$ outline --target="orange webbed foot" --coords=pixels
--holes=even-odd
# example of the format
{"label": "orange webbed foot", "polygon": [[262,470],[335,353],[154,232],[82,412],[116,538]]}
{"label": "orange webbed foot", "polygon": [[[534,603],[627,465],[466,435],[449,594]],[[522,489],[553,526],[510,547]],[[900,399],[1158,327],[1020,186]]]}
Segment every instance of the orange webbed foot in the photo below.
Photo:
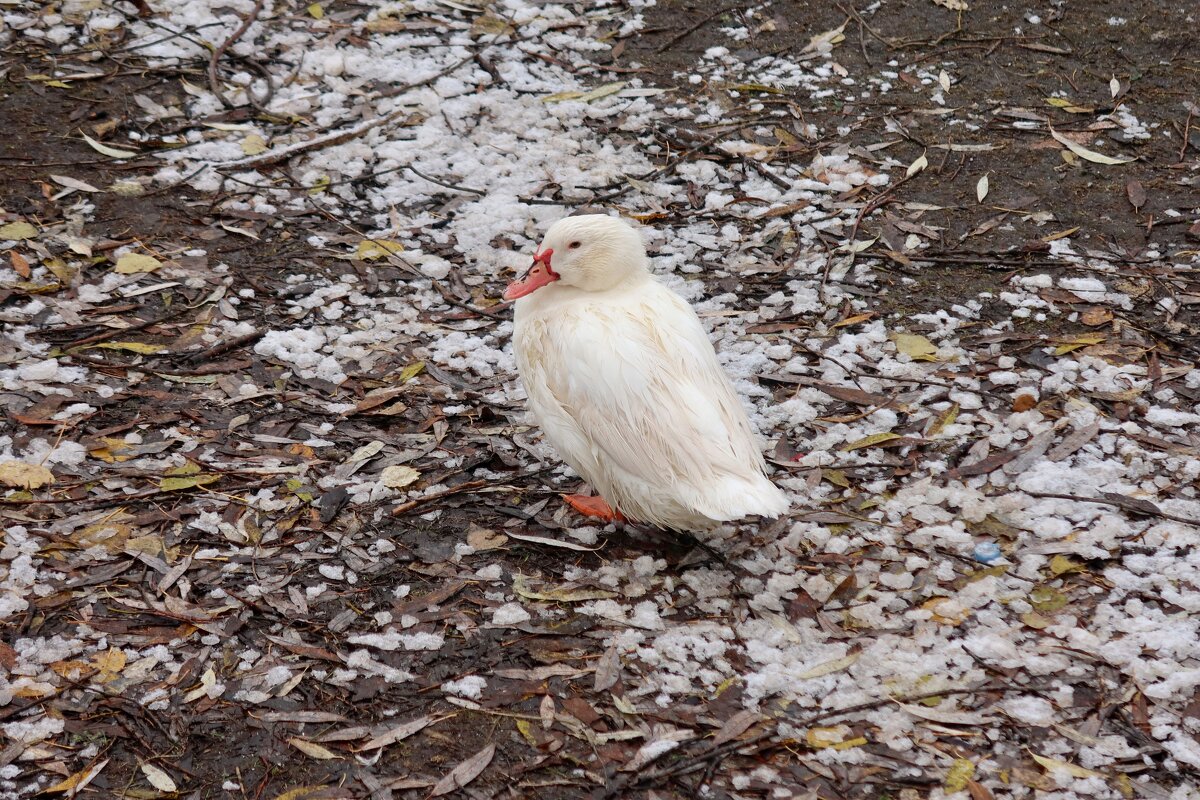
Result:
{"label": "orange webbed foot", "polygon": [[594,518],[607,522],[628,522],[627,518],[610,506],[602,497],[577,494],[562,495],[565,502],[572,508],[583,516]]}

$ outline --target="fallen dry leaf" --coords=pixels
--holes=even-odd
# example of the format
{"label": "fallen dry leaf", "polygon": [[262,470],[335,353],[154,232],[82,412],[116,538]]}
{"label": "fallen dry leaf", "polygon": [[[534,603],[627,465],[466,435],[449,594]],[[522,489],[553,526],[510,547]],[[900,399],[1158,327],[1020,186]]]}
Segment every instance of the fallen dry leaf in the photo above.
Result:
{"label": "fallen dry leaf", "polygon": [[22,240],[34,238],[38,235],[38,229],[29,223],[24,221],[17,221],[0,226],[0,240]]}
{"label": "fallen dry leaf", "polygon": [[115,266],[115,272],[122,274],[148,273],[158,270],[161,266],[161,262],[149,255],[134,253],[128,253],[119,257]]}
{"label": "fallen dry leaf", "polygon": [[0,462],[0,484],[23,489],[36,489],[54,482],[56,478],[49,469],[41,465],[37,465],[15,460]]}
{"label": "fallen dry leaf", "polygon": [[312,758],[320,760],[328,760],[342,758],[338,754],[319,744],[297,737],[290,737],[287,740],[293,747]]}
{"label": "fallen dry leaf", "polygon": [[403,465],[393,465],[383,469],[380,474],[380,480],[383,485],[389,488],[396,489],[400,489],[412,484],[420,478],[420,472],[410,467]]}
{"label": "fallen dry leaf", "polygon": [[475,779],[487,766],[491,761],[495,752],[495,744],[489,744],[480,751],[456,766],[434,786],[429,796],[434,797],[442,796],[465,786]]}
{"label": "fallen dry leaf", "polygon": [[163,792],[177,792],[177,786],[175,782],[164,770],[150,763],[142,763],[139,767],[149,783],[155,788]]}
{"label": "fallen dry leaf", "polygon": [[1119,165],[1129,163],[1136,159],[1130,158],[1114,158],[1088,149],[1069,138],[1060,134],[1051,127],[1050,132],[1053,138],[1063,144],[1069,150],[1081,158],[1094,163],[1109,165]]}
{"label": "fallen dry leaf", "polygon": [[937,361],[937,347],[928,339],[922,335],[902,332],[889,334],[890,339],[895,343],[898,351],[907,355],[914,360],[929,361]]}

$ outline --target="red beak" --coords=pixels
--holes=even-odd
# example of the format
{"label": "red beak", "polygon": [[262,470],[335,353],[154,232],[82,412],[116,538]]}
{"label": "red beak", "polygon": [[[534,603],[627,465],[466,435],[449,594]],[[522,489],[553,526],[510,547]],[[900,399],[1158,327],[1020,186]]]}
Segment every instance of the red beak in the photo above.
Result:
{"label": "red beak", "polygon": [[518,279],[509,284],[503,295],[505,300],[514,300],[530,294],[540,288],[561,278],[551,267],[551,258],[554,250],[548,248],[535,255],[533,263]]}

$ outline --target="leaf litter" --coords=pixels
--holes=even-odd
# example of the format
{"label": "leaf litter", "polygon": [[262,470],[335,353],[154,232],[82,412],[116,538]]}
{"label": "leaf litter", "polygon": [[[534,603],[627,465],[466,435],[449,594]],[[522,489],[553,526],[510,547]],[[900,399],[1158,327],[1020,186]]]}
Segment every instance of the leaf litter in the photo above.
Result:
{"label": "leaf litter", "polygon": [[[35,225],[7,212],[3,384],[15,424],[0,435],[6,525],[1,609],[6,623],[3,792],[121,791],[135,772],[158,791],[253,791],[276,797],[448,794],[508,784],[578,796],[664,786],[675,770],[714,764],[713,779],[731,791],[844,786],[885,774],[975,795],[1014,785],[1071,796],[1186,793],[1200,767],[1194,727],[1196,566],[1186,557],[1197,531],[1196,375],[1185,308],[1142,291],[1143,282],[1188,287],[1196,257],[1160,251],[1130,266],[1081,242],[1068,222],[1029,256],[987,255],[1011,272],[999,290],[903,314],[888,295],[947,257],[932,202],[912,208],[894,231],[875,228],[894,185],[948,172],[916,150],[846,146],[786,104],[730,103],[725,91],[797,98],[814,119],[850,74],[879,90],[887,76],[847,71],[847,26],[819,26],[800,55],[748,62],[710,47],[694,67],[712,98],[652,92],[641,77],[579,78],[605,36],[639,26],[635,11],[513,2],[502,19],[465,4],[428,4],[410,11],[309,9],[304,27],[265,15],[253,23],[258,46],[312,52],[292,81],[272,62],[270,115],[235,125],[211,122],[213,87],[181,82],[183,95],[139,105],[159,141],[85,136],[88,147],[117,160],[155,151],[158,186],[187,183],[212,205],[212,234],[278,242],[286,219],[293,258],[241,276],[216,256],[222,241],[113,241],[95,233],[94,178],[55,181],[69,191]],[[772,526],[732,526],[706,539],[726,560],[712,561],[683,542],[636,542],[568,515],[553,498],[577,483],[524,423],[498,291],[550,220],[597,198],[647,224],[656,271],[698,306],[761,431],[786,457],[776,479],[796,498],[797,514]],[[232,712],[265,721],[258,753],[289,768],[273,776],[251,758],[208,784],[176,753],[203,753]],[[134,18],[118,21],[151,70],[208,62],[210,50]],[[170,4],[155,22],[233,32],[243,21],[230,10]],[[973,196],[1005,210],[981,236],[1036,212],[982,178]],[[965,96],[968,72],[950,62],[916,74],[917,86]],[[370,109],[397,122],[313,148],[314,130],[347,130]],[[268,168],[223,166],[291,147],[292,186]],[[1046,125],[1054,140],[1100,168],[1127,162],[1092,151]],[[115,720],[101,743],[75,738],[97,711]],[[995,143],[929,142],[956,159],[998,148]],[[247,104],[256,88],[219,72],[226,95]],[[742,111],[770,117],[762,131],[721,124]],[[82,37],[83,17],[30,24]],[[998,540],[1003,559],[985,568],[973,553]],[[552,42],[558,64],[516,45]],[[359,59],[364,41],[387,46],[386,57]],[[335,13],[353,35],[322,37]],[[1145,191],[1126,191],[1135,210],[1153,202]],[[1157,339],[1134,314],[1158,314]],[[770,22],[756,5],[742,21]],[[742,743],[753,758],[721,756]]]}

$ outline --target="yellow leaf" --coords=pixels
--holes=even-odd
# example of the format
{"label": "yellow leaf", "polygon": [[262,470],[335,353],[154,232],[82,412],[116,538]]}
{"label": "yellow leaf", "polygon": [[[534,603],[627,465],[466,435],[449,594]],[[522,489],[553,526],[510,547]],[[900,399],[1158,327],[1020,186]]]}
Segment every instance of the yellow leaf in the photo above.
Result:
{"label": "yellow leaf", "polygon": [[1059,108],[1069,113],[1094,113],[1096,109],[1092,108],[1075,105],[1071,101],[1064,98],[1048,97],[1045,101],[1050,105]]}
{"label": "yellow leaf", "polygon": [[1022,622],[1027,626],[1036,630],[1043,630],[1051,624],[1051,620],[1036,611],[1030,611],[1021,615]]}
{"label": "yellow leaf", "polygon": [[296,737],[287,738],[288,743],[305,754],[312,758],[323,760],[338,759],[342,757],[319,744]]}
{"label": "yellow leaf", "polygon": [[308,189],[308,194],[314,196],[322,193],[327,189],[331,182],[330,176],[322,174]]}
{"label": "yellow leaf", "polygon": [[823,469],[821,474],[823,478],[832,484],[839,487],[848,489],[852,486],[842,470]]}
{"label": "yellow leaf", "polygon": [[162,769],[152,764],[146,763],[141,763],[140,768],[150,784],[155,788],[163,792],[177,792],[177,786],[171,777]]}
{"label": "yellow leaf", "polygon": [[260,135],[256,133],[252,133],[240,142],[240,146],[243,153],[249,156],[256,155],[264,152],[268,149],[264,138]]}
{"label": "yellow leaf", "polygon": [[1054,556],[1051,561],[1050,566],[1051,573],[1055,576],[1059,576],[1066,573],[1086,571],[1084,565],[1070,557],[1060,554]]}
{"label": "yellow leaf", "polygon": [[956,626],[965,621],[970,614],[970,609],[964,607],[952,599],[945,597],[935,597],[922,604],[921,609],[931,611],[933,620],[941,624]]}
{"label": "yellow leaf", "polygon": [[805,733],[806,742],[812,747],[818,749],[832,747],[845,741],[850,728],[844,724],[830,727],[817,727],[811,728]]}
{"label": "yellow leaf", "polygon": [[23,221],[17,221],[0,226],[0,240],[23,240],[33,238],[37,236],[38,232],[37,228],[30,223]]}
{"label": "yellow leaf", "polygon": [[1077,778],[1103,777],[1101,773],[1064,761],[1057,759],[1038,755],[1031,752],[1030,754],[1035,761],[1051,773],[1059,771],[1064,771]]}
{"label": "yellow leaf", "polygon": [[56,481],[53,474],[47,467],[14,460],[0,462],[0,484],[7,486],[25,489],[36,489]]}
{"label": "yellow leaf", "polygon": [[220,479],[220,475],[210,474],[198,474],[192,475],[173,477],[165,477],[160,479],[158,488],[162,491],[175,491],[193,488],[215,482]]}
{"label": "yellow leaf", "polygon": [[114,680],[125,667],[127,659],[123,651],[118,648],[111,648],[93,657],[93,662],[99,671],[95,678],[98,683],[108,683]]}
{"label": "yellow leaf", "polygon": [[107,764],[107,759],[71,775],[58,783],[51,786],[41,792],[42,794],[59,793],[68,793],[73,797],[92,781]]}
{"label": "yellow leaf", "polygon": [[522,719],[518,719],[515,723],[518,731],[529,745],[536,748],[538,745],[538,738],[533,734],[534,728],[530,721]]}
{"label": "yellow leaf", "polygon": [[163,346],[154,344],[137,342],[104,342],[82,349],[92,349],[96,348],[128,351],[143,354],[152,354],[157,353],[163,350]]}
{"label": "yellow leaf", "polygon": [[307,7],[307,13],[313,18],[319,20],[324,18],[325,14],[322,6],[318,3],[313,3]]}
{"label": "yellow leaf", "polygon": [[398,242],[388,240],[366,239],[359,243],[355,255],[357,259],[365,261],[374,261],[392,254],[398,254],[404,250],[403,245]]}
{"label": "yellow leaf", "polygon": [[1045,586],[1039,586],[1031,591],[1029,597],[1030,604],[1039,612],[1052,613],[1060,610],[1068,604],[1069,600],[1065,594],[1051,587]]}
{"label": "yellow leaf", "polygon": [[1063,355],[1087,346],[1099,344],[1105,341],[1105,336],[1101,334],[1086,334],[1074,338],[1059,345],[1054,352],[1055,355]]}
{"label": "yellow leaf", "polygon": [[1088,149],[1050,128],[1050,132],[1053,138],[1061,143],[1081,158],[1096,163],[1110,165],[1118,165],[1129,163],[1136,159],[1128,158],[1116,158],[1104,155]]}
{"label": "yellow leaf", "polygon": [[420,473],[416,470],[410,467],[402,465],[395,465],[384,468],[380,474],[380,480],[387,488],[399,489],[412,484],[420,478]]}
{"label": "yellow leaf", "polygon": [[857,737],[832,745],[831,749],[839,751],[849,749],[867,744],[868,740],[864,737]]}
{"label": "yellow leaf", "polygon": [[896,439],[902,438],[900,435],[892,432],[880,432],[868,436],[846,445],[842,447],[842,451],[849,451],[878,445],[882,443]]}
{"label": "yellow leaf", "polygon": [[50,664],[50,668],[57,674],[69,680],[78,680],[84,672],[90,672],[91,666],[86,662],[75,660],[64,660]]}
{"label": "yellow leaf", "polygon": [[397,380],[397,384],[404,384],[411,380],[424,370],[424,362],[415,362],[406,366],[400,373]]}
{"label": "yellow leaf", "polygon": [[930,439],[935,437],[941,433],[946,427],[954,423],[960,410],[959,403],[952,403],[951,406],[944,411],[933,420],[927,429],[924,434],[925,438]]}
{"label": "yellow leaf", "polygon": [[914,360],[931,361],[937,361],[936,353],[938,349],[932,342],[922,335],[909,333],[893,333],[888,336],[896,345],[898,351],[907,355]]}
{"label": "yellow leaf", "polygon": [[849,326],[854,325],[869,320],[875,316],[875,312],[866,312],[864,313],[856,314],[839,321],[832,326],[834,328]]}
{"label": "yellow leaf", "polygon": [[140,552],[156,557],[166,552],[162,538],[154,533],[142,536],[128,538],[120,549],[126,552]]}
{"label": "yellow leaf", "polygon": [[327,788],[325,785],[309,785],[294,788],[275,796],[272,800],[305,800],[315,794],[322,791]]}
{"label": "yellow leaf", "polygon": [[947,774],[944,786],[945,792],[950,793],[958,792],[966,789],[968,781],[975,775],[975,764],[966,758],[956,758]]}
{"label": "yellow leaf", "polygon": [[496,36],[506,34],[512,32],[513,28],[507,21],[490,13],[485,13],[477,17],[472,24],[469,32],[471,36],[490,35]]}
{"label": "yellow leaf", "polygon": [[128,253],[118,258],[115,268],[116,273],[123,274],[149,273],[161,268],[161,262],[151,256],[135,253]]}
{"label": "yellow leaf", "polygon": [[1052,242],[1069,236],[1080,230],[1080,226],[1076,226],[1047,236],[1041,238],[1042,242]]}
{"label": "yellow leaf", "polygon": [[108,437],[101,437],[99,441],[104,444],[88,449],[88,454],[107,463],[122,462],[130,460],[135,455],[121,455],[133,447],[122,438]]}

